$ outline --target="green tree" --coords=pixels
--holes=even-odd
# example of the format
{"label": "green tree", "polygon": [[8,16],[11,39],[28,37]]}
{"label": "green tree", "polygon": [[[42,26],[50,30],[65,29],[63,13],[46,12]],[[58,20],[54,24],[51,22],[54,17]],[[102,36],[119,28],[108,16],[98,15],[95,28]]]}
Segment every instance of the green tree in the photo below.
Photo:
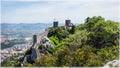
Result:
{"label": "green tree", "polygon": [[70,36],[63,41],[65,41],[65,45],[67,45],[72,49],[70,50],[75,50],[77,48],[82,47],[82,45],[83,45],[87,42],[88,36],[87,38],[88,32],[86,30],[82,30],[80,31],[76,31],[76,33],[72,35],[68,35]]}
{"label": "green tree", "polygon": [[37,59],[33,65],[37,67],[52,67],[56,66],[56,57],[53,56],[49,54],[50,55],[43,55]]}
{"label": "green tree", "polygon": [[69,48],[66,46],[65,46],[61,47],[61,48],[57,53],[56,55],[58,59],[57,60],[57,64],[56,62],[57,66],[70,66],[71,62],[71,57]]}
{"label": "green tree", "polygon": [[119,57],[119,46],[117,45],[118,46],[115,45],[113,46],[100,49],[101,50],[97,52],[98,57],[101,59],[104,64],[108,62],[109,61],[116,59],[120,58]]}
{"label": "green tree", "polygon": [[69,32],[72,34],[76,33],[75,32],[75,25],[73,25]]}
{"label": "green tree", "polygon": [[85,66],[89,67],[90,65],[90,67],[97,66],[101,66],[102,64],[101,60],[98,60],[100,59],[96,56],[97,55],[93,53],[92,49],[93,48],[88,45],[84,45],[82,48],[78,49],[74,52],[73,57],[74,58],[73,61],[73,66],[78,66],[83,67],[83,66],[87,67]]}

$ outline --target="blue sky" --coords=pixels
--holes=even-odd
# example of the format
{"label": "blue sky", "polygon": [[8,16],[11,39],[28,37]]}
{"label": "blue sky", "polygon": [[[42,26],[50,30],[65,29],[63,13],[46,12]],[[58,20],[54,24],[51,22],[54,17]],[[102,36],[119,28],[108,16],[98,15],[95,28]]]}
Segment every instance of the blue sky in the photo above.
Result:
{"label": "blue sky", "polygon": [[84,21],[89,15],[89,17],[96,16],[101,16],[105,18],[106,19],[114,20],[115,21],[119,21],[119,4],[118,0],[56,0],[58,1],[52,0],[16,0],[2,0],[1,3],[1,22],[4,23],[52,23],[54,19],[60,22],[60,23],[64,23],[65,19],[71,19],[73,23],[84,23]]}

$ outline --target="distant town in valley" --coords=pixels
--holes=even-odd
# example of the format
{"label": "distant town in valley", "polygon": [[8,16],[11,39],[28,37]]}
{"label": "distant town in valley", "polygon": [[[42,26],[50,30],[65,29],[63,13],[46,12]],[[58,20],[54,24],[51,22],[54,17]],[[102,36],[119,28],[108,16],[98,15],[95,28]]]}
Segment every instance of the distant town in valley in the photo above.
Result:
{"label": "distant town in valley", "polygon": [[19,23],[21,24],[14,24],[2,23],[1,26],[1,36],[0,34],[1,41],[0,39],[1,47],[1,63],[4,59],[5,60],[9,58],[14,58],[12,57],[16,58],[20,58],[23,57],[25,52],[27,51],[25,50],[27,50],[33,45],[32,41],[33,43],[33,38],[32,38],[34,34],[39,34],[43,32],[44,32],[45,29],[51,26],[52,26],[52,24],[46,23],[45,24],[43,23],[27,24],[21,23],[23,24]]}
{"label": "distant town in valley", "polygon": [[53,23],[44,23],[28,24],[22,24],[24,23],[20,24],[12,24],[2,23],[1,26],[2,28],[1,29],[2,31],[0,36],[1,38],[1,42],[0,40],[1,46],[1,62],[8,58],[12,58],[14,57],[18,58],[19,56],[19,58],[23,57],[25,52],[32,46],[35,46],[33,45],[35,42],[36,39],[36,43],[38,41],[39,44],[40,42],[40,40],[39,42],[37,38],[39,37],[36,37],[35,39],[34,35],[34,34],[38,34],[38,35],[45,31],[47,29],[54,28],[65,25],[66,30],[67,29],[71,29],[73,25],[71,22],[71,20],[65,20],[65,24],[62,24],[57,21],[53,21]]}

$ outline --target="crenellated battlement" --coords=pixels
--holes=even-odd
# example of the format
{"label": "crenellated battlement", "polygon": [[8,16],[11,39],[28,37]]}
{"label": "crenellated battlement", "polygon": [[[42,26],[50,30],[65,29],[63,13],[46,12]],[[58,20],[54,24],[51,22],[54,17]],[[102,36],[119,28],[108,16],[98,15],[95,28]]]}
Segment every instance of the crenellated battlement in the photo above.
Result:
{"label": "crenellated battlement", "polygon": [[[66,19],[68,20],[65,20],[65,28],[67,29],[71,29],[73,25],[74,24],[72,24],[70,19]],[[60,26],[58,24],[60,23],[57,21],[53,21],[53,28]]]}
{"label": "crenellated battlement", "polygon": [[[48,32],[49,32],[49,28],[44,30],[46,31],[41,34],[37,35],[33,35],[33,46],[36,44],[40,44],[41,39],[43,36],[47,36]],[[68,19],[66,20],[65,21],[65,28],[67,29],[71,29],[73,25],[71,22],[72,21]],[[58,23],[59,25],[58,21],[54,21],[53,23],[53,27],[52,28],[58,27]]]}
{"label": "crenellated battlement", "polygon": [[33,46],[35,43],[39,44],[40,43],[41,35],[33,35]]}
{"label": "crenellated battlement", "polygon": [[41,33],[43,34],[35,35],[37,34],[33,35],[33,46],[36,44],[40,44],[41,38],[48,35],[49,29],[46,29],[45,32]]}

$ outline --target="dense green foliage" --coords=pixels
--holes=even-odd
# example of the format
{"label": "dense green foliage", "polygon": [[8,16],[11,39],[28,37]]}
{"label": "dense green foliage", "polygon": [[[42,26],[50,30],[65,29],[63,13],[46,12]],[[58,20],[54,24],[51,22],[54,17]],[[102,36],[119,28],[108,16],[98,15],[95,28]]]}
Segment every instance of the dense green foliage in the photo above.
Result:
{"label": "dense green foliage", "polygon": [[[52,44],[54,45],[55,49],[52,54],[44,55],[43,55],[36,60],[34,64],[31,64],[31,66],[51,67],[54,66],[62,67],[67,66],[72,67],[72,66],[76,67],[80,66],[81,67],[85,66],[86,67],[94,67],[101,66],[105,65],[108,61],[114,60],[119,58],[119,50],[118,52],[119,46],[119,28],[118,30],[119,23],[114,21],[106,20],[100,16],[97,17],[95,16],[91,18],[88,17],[85,22],[84,24],[81,24],[71,29],[66,29],[63,27],[52,28],[49,33],[48,36]],[[27,67],[27,62],[26,65]],[[29,64],[28,65],[29,67]]]}
{"label": "dense green foliage", "polygon": [[20,63],[17,58],[11,57],[11,58],[4,60],[1,64],[2,67],[19,67],[20,65]]}
{"label": "dense green foliage", "polygon": [[58,39],[60,41],[67,37],[68,37],[69,33],[68,30],[67,30],[62,26],[63,27],[51,28],[51,29],[48,35],[48,37],[51,37],[56,36]]}
{"label": "dense green foliage", "polygon": [[[52,60],[53,57],[57,59],[54,59],[54,63],[55,63],[54,65],[50,65],[51,66],[76,66],[74,67],[79,66],[102,66],[106,64],[107,62],[112,60],[117,59],[119,58],[118,53],[118,48],[119,42],[118,43],[119,36],[118,38],[119,32],[119,28],[118,30],[119,23],[114,21],[106,20],[100,16],[97,17],[95,16],[91,18],[87,18],[85,23],[79,25],[74,28],[74,33],[71,33],[71,30],[68,30],[63,27],[54,28],[50,30],[49,37],[52,42],[54,45],[55,46],[59,45],[59,47],[57,51],[53,53],[52,57],[48,59]],[[53,62],[50,62],[49,60],[49,64]],[[49,65],[45,65],[46,66],[48,66],[50,66]],[[38,61],[41,62],[41,60]],[[47,62],[47,61],[48,60],[44,61]]]}

